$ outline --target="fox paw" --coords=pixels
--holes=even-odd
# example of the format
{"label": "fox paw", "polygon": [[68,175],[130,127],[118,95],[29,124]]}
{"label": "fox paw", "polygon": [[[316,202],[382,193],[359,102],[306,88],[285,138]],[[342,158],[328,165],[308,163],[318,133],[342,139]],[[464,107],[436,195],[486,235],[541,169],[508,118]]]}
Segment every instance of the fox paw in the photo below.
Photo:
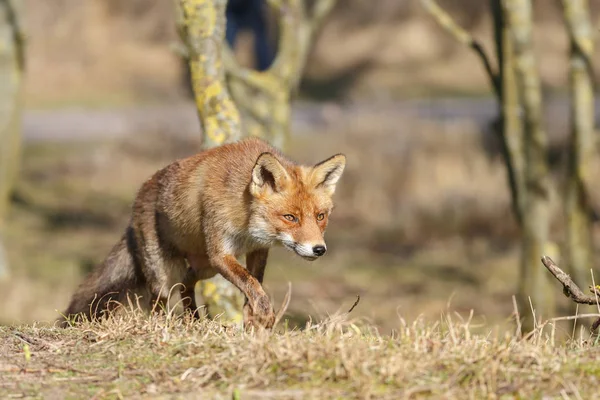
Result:
{"label": "fox paw", "polygon": [[247,330],[252,327],[270,329],[274,326],[275,320],[275,314],[273,309],[267,296],[263,296],[257,301],[253,309],[248,301],[244,306],[244,326]]}

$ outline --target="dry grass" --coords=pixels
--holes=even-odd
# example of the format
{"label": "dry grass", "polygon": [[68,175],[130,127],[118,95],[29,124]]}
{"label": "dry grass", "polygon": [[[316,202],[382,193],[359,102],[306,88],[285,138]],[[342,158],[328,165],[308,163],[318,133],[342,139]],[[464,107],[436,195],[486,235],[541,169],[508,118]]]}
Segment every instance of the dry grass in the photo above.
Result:
{"label": "dry grass", "polygon": [[413,398],[592,398],[597,391],[600,353],[592,338],[572,340],[565,344],[555,344],[553,325],[546,325],[526,339],[493,331],[476,334],[469,318],[448,314],[438,323],[427,323],[420,319],[411,323],[399,318],[396,331],[391,335],[382,335],[374,328],[362,322],[350,320],[347,314],[337,314],[320,323],[308,323],[303,330],[290,330],[280,325],[277,332],[246,333],[206,320],[195,322],[186,316],[147,315],[132,308],[100,322],[86,323],[70,329],[35,326],[0,326],[0,352],[3,356],[0,365],[0,397],[87,398],[227,398],[241,399],[287,398],[367,398],[390,399]]}

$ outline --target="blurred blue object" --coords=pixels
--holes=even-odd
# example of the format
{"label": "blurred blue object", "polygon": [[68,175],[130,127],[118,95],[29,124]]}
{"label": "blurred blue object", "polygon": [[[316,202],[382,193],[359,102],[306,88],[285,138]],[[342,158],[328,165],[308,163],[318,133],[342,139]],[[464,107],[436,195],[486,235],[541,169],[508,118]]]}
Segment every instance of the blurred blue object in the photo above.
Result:
{"label": "blurred blue object", "polygon": [[226,39],[230,46],[234,48],[237,35],[240,30],[247,29],[251,30],[254,35],[254,50],[257,64],[256,67],[259,71],[267,70],[273,61],[274,53],[268,38],[268,30],[266,18],[264,10],[264,0],[229,0],[227,5],[226,14],[227,21],[226,30]]}

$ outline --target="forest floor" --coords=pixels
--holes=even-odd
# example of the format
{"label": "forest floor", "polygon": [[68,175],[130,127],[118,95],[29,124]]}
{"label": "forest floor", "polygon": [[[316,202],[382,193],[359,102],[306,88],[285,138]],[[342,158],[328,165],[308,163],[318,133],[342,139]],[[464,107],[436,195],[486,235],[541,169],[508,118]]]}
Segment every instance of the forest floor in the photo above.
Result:
{"label": "forest floor", "polygon": [[501,399],[536,398],[587,399],[597,396],[600,373],[600,348],[592,337],[559,344],[554,341],[555,333],[551,324],[542,326],[526,338],[507,333],[490,332],[483,334],[473,333],[470,319],[448,314],[436,323],[399,321],[393,335],[380,335],[373,326],[348,319],[348,314],[337,314],[322,322],[291,330],[281,323],[276,331],[247,333],[206,320],[195,322],[190,318],[159,315],[150,317],[132,308],[106,320],[64,329],[32,325],[0,327],[0,397],[57,399],[72,398],[110,399],[136,398],[293,399],[332,399],[497,398]]}

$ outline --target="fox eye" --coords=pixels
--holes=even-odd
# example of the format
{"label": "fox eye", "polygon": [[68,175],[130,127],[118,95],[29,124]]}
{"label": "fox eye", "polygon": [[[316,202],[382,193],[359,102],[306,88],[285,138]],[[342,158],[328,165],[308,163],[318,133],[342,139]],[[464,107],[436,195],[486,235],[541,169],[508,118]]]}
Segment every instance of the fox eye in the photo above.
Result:
{"label": "fox eye", "polygon": [[317,221],[321,221],[325,218],[325,214],[323,213],[321,213],[317,215]]}
{"label": "fox eye", "polygon": [[285,219],[291,222],[296,222],[297,220],[297,219],[294,215],[290,214],[287,214],[283,216]]}

